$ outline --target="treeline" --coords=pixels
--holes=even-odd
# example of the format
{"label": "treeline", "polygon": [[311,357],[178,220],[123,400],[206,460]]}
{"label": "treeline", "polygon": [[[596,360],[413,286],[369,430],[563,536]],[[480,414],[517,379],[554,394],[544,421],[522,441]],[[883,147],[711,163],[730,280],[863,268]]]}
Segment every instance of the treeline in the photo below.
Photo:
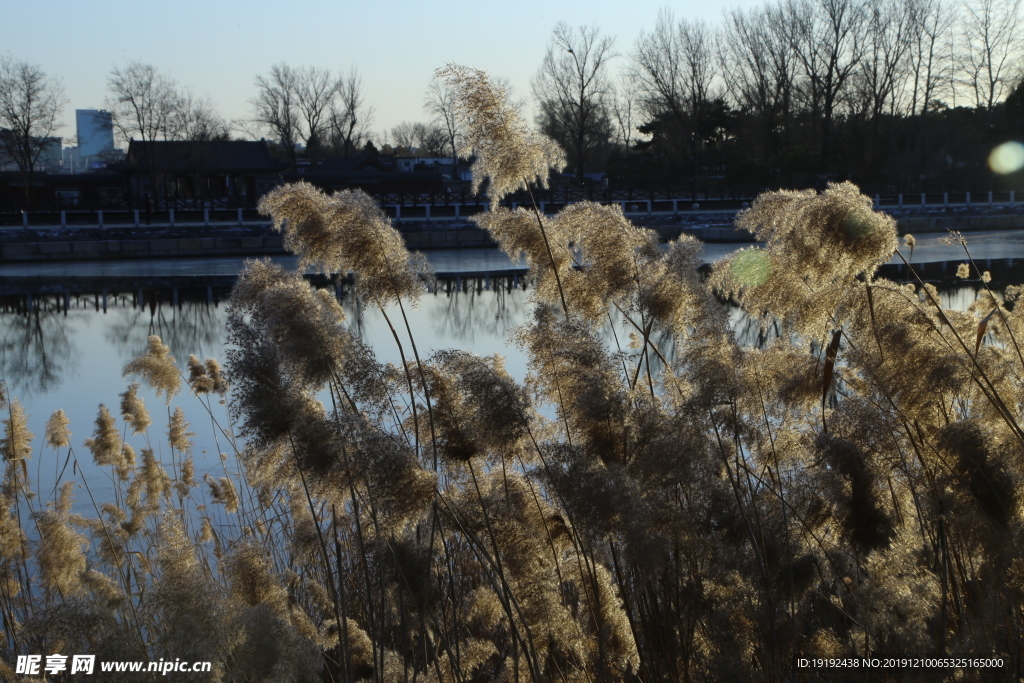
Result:
{"label": "treeline", "polygon": [[[869,188],[933,191],[990,185],[1003,190],[1022,184],[1019,175],[997,180],[987,167],[988,153],[1002,141],[1024,137],[1024,90],[1022,82],[1021,0],[779,0],[748,9],[726,10],[717,24],[673,15],[667,8],[625,49],[598,28],[558,23],[531,84],[538,127],[566,149],[570,173],[578,183],[603,172],[616,187],[674,185],[746,187],[821,186],[828,180],[851,179]],[[118,132],[125,140],[205,140],[240,136],[274,140],[282,159],[294,165],[301,154],[313,161],[381,150],[456,157],[464,138],[452,114],[452,97],[441,82],[432,82],[424,95],[425,120],[376,131],[360,73],[281,63],[254,79],[255,93],[244,117],[227,122],[208,98],[194,95],[151,65],[131,63],[110,71],[107,104]],[[59,84],[34,67],[7,59],[0,127],[16,130],[18,168],[35,164],[43,139],[57,129],[55,113],[65,102]],[[51,95],[37,111],[18,111],[19,93],[33,88]],[[32,78],[15,79],[18,68]]]}
{"label": "treeline", "polygon": [[618,62],[620,73],[613,79],[614,45],[596,29],[558,25],[533,86],[543,129],[563,145],[576,176],[606,169],[614,180],[650,183],[669,178],[765,186],[823,184],[827,179],[850,178],[866,185],[929,189],[993,181],[985,162],[993,147],[1024,132],[1019,0],[981,0],[958,3],[940,0],[784,0],[752,8],[727,11],[717,26],[662,11],[652,30],[643,32]]}

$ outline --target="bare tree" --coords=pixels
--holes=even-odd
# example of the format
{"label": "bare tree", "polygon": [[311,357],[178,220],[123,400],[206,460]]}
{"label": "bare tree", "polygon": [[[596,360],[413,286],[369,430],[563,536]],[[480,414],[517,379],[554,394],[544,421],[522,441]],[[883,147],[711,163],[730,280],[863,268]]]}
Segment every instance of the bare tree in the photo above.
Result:
{"label": "bare tree", "polygon": [[338,96],[332,105],[328,119],[328,125],[332,148],[346,158],[354,153],[368,138],[369,130],[373,116],[373,108],[366,105],[364,100],[362,79],[357,69],[353,66],[348,73],[339,79]]}
{"label": "bare tree", "polygon": [[820,173],[827,173],[829,169],[833,120],[840,97],[863,57],[863,34],[866,14],[862,0],[787,0],[783,8],[786,33],[797,56],[804,85],[804,95],[814,120],[820,121]]}
{"label": "bare tree", "polygon": [[54,143],[52,135],[62,125],[58,119],[61,110],[67,102],[62,84],[45,74],[39,66],[14,60],[9,57],[0,57],[0,125],[4,130],[0,131],[0,145],[18,167],[25,180],[25,205],[31,207],[33,200],[32,192],[35,168],[43,152]]}
{"label": "bare tree", "polygon": [[[639,105],[636,90],[627,82],[623,82],[619,88],[613,87],[610,99],[612,111],[615,122],[615,130],[616,140],[627,152],[631,149],[639,120]],[[628,81],[627,77],[622,81]]]}
{"label": "bare tree", "polygon": [[975,106],[987,108],[991,112],[997,102],[1001,101],[1011,84],[1010,77],[1017,75],[1014,68],[1019,66],[1021,56],[1020,37],[1016,32],[1021,23],[1021,9],[1023,0],[973,0],[966,3],[962,26],[963,34],[960,68],[962,81],[972,93]]}
{"label": "bare tree", "polygon": [[913,24],[913,7],[904,0],[867,0],[863,55],[860,67],[852,76],[854,107],[862,118],[869,122],[870,130],[868,154],[872,163],[878,162],[890,145],[881,139],[882,118],[885,114],[894,115],[906,90],[903,83],[911,76],[908,62]]}
{"label": "bare tree", "polygon": [[173,138],[180,126],[181,96],[174,81],[160,72],[154,66],[137,62],[131,62],[124,67],[115,67],[108,77],[108,107],[111,111],[114,126],[125,140],[133,140],[137,136],[143,148],[147,163],[152,191],[157,192],[157,164],[154,141]]}
{"label": "bare tree", "polygon": [[943,0],[907,0],[911,24],[909,32],[908,60],[911,76],[908,85],[910,89],[909,114],[923,117],[927,114],[930,104],[941,90],[943,82],[948,84],[950,72],[953,66],[952,46],[945,44],[957,19],[957,14],[953,6]]}
{"label": "bare tree", "polygon": [[703,142],[700,134],[712,100],[711,88],[717,74],[717,63],[712,32],[704,22],[681,19],[677,22],[668,8],[659,13],[653,32],[641,32],[632,54],[632,74],[641,93],[641,104],[649,123],[660,121],[674,127],[685,142],[694,172],[701,164]]}
{"label": "bare tree", "polygon": [[793,107],[793,91],[796,72],[796,59],[789,41],[782,35],[785,25],[780,11],[776,7],[766,6],[745,11],[735,10],[726,13],[724,31],[720,41],[721,61],[725,80],[736,104],[755,118],[759,125],[763,158],[767,159],[772,147],[773,138],[781,128],[784,132]]}
{"label": "bare tree", "polygon": [[435,78],[427,89],[424,105],[425,110],[434,116],[434,123],[444,132],[446,144],[450,151],[453,165],[453,173],[457,166],[458,158],[458,150],[462,133],[460,123],[455,111],[455,95],[452,89],[442,80]]}
{"label": "bare tree", "polygon": [[269,131],[271,135],[282,147],[293,165],[296,158],[295,146],[301,135],[296,97],[296,75],[294,69],[283,63],[272,66],[268,76],[256,76],[256,83],[258,90],[256,97],[250,101],[254,122]]}
{"label": "bare tree", "polygon": [[108,77],[108,107],[111,111],[114,126],[126,141],[138,138],[144,145],[159,139],[173,138],[179,124],[177,118],[181,109],[181,97],[176,83],[153,66],[133,61],[124,67],[115,67]]}
{"label": "bare tree", "polygon": [[397,148],[404,148],[411,153],[415,151],[418,156],[437,157],[445,156],[448,140],[447,133],[440,125],[432,124],[402,122],[391,129],[391,136]]}
{"label": "bare tree", "polygon": [[213,102],[206,96],[198,96],[188,87],[179,92],[179,101],[180,107],[177,118],[173,138],[183,140],[201,142],[213,140],[222,140],[229,139],[229,129],[227,124],[217,111]]}
{"label": "bare tree", "polygon": [[415,127],[423,124],[416,124],[403,121],[399,124],[393,127],[390,132],[393,143],[396,148],[400,147],[405,149],[411,151],[418,146],[418,132]]}
{"label": "bare tree", "polygon": [[429,124],[417,124],[419,128],[419,143],[423,155],[434,158],[445,157],[449,147],[449,139],[447,131],[441,126],[435,123]]}
{"label": "bare tree", "polygon": [[294,70],[295,102],[304,124],[305,147],[310,154],[316,155],[324,144],[327,132],[327,120],[331,107],[341,88],[341,81],[328,70],[314,67],[305,67]]}
{"label": "bare tree", "polygon": [[611,131],[611,119],[609,103],[611,88],[607,73],[609,60],[616,56],[612,49],[615,39],[601,35],[598,27],[573,27],[561,21],[553,30],[546,54],[539,70],[532,83],[533,92],[540,105],[542,126],[548,134],[567,148],[570,165],[574,168],[576,177],[581,180],[593,149],[608,142]]}

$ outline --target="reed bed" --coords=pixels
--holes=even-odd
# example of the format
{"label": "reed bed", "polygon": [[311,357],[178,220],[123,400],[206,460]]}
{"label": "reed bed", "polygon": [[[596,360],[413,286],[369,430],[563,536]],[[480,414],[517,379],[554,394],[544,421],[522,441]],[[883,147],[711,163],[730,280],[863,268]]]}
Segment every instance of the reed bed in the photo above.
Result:
{"label": "reed bed", "polygon": [[[355,273],[360,302],[383,313],[403,362],[384,364],[348,325],[335,298],[269,262],[249,262],[230,300],[226,365],[192,358],[180,368],[158,337],[124,371],[167,397],[167,432],[155,426],[131,384],[116,416],[104,406],[84,447],[73,446],[60,410],[47,423],[45,447],[109,467],[120,485],[113,501],[95,501],[93,519],[71,513],[71,484],[45,504],[30,494],[26,462],[34,448],[17,398],[3,395],[5,477],[0,492],[0,677],[13,681],[17,654],[76,651],[111,659],[177,658],[214,661],[214,671],[195,680],[249,681],[506,682],[818,680],[820,672],[795,667],[796,658],[966,653],[1006,658],[997,680],[1020,676],[1024,599],[1024,519],[1022,515],[1024,364],[1019,286],[985,294],[970,311],[943,310],[933,285],[892,283],[874,274],[899,248],[894,224],[849,182],[816,191],[766,192],[736,222],[766,244],[740,251],[700,276],[700,243],[685,236],[662,249],[653,234],[630,223],[617,208],[582,202],[552,217],[497,206],[503,194],[543,181],[565,161],[557,146],[531,132],[504,90],[482,72],[454,65],[438,73],[458,92],[478,186],[486,183],[493,206],[475,219],[512,255],[525,254],[536,283],[532,317],[514,336],[530,360],[525,383],[509,376],[500,357],[450,350],[424,354],[404,313],[431,284],[430,273],[367,195],[354,190],[327,195],[304,183],[279,187],[261,202],[303,264],[331,274]],[[199,401],[207,408],[226,395],[235,424],[214,426],[226,450],[234,449],[244,475],[195,481],[189,426],[171,401]],[[729,325],[729,302],[779,333],[759,347],[741,345]],[[168,440],[172,463],[155,459],[149,438]],[[872,672],[843,671],[830,680],[871,680]],[[966,275],[983,280],[965,248]]]}

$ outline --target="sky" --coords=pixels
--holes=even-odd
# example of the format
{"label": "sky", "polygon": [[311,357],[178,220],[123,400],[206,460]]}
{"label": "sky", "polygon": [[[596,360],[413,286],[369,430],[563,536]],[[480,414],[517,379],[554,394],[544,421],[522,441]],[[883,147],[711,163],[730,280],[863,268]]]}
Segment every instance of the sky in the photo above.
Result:
{"label": "sky", "polygon": [[[255,94],[254,78],[282,61],[292,66],[313,66],[346,72],[354,65],[362,76],[366,102],[374,108],[372,131],[389,130],[402,121],[428,121],[423,108],[424,95],[435,69],[453,62],[488,71],[493,76],[508,79],[517,97],[530,101],[530,81],[542,61],[552,29],[558,22],[599,27],[603,35],[613,36],[619,57],[612,62],[613,70],[621,68],[639,33],[652,30],[664,0],[613,2],[606,0],[515,0],[507,4],[484,1],[409,0],[272,2],[264,0],[179,0],[173,3],[114,0],[34,0],[30,2],[5,1],[0,53],[37,65],[62,81],[68,101],[58,135],[74,137],[75,108],[105,108],[107,77],[112,67],[134,61],[150,64],[199,95],[208,95],[228,121],[251,116],[248,102]],[[705,0],[678,0],[670,5],[676,17],[701,18],[715,25],[720,21],[723,5]],[[750,7],[763,4],[763,0],[731,0],[724,7]]]}

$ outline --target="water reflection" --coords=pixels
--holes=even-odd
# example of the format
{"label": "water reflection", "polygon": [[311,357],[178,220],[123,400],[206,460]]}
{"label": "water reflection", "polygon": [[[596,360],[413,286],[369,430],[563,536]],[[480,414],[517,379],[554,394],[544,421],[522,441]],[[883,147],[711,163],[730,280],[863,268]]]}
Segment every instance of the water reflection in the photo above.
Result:
{"label": "water reflection", "polygon": [[470,288],[466,291],[457,290],[445,296],[443,314],[432,321],[432,330],[437,337],[451,340],[457,346],[473,346],[480,337],[492,339],[507,339],[509,334],[525,320],[529,309],[529,294],[521,288],[498,287],[490,290]]}
{"label": "water reflection", "polygon": [[[129,380],[122,377],[123,366],[145,349],[147,335],[158,334],[171,348],[172,353],[181,363],[190,355],[225,359],[225,306],[216,302],[225,292],[198,287],[189,298],[179,291],[177,306],[170,291],[78,296],[37,295],[31,303],[0,299],[0,374],[30,415],[29,428],[37,435],[44,434],[46,418],[59,407],[68,413],[76,449],[92,433],[98,403],[114,408]],[[482,355],[503,354],[510,374],[522,382],[527,375],[527,358],[509,339],[512,332],[531,317],[530,291],[521,281],[464,279],[441,284],[436,294],[424,294],[416,308],[404,307],[422,358],[442,349],[459,348]],[[349,326],[370,345],[381,362],[400,363],[399,350],[380,311],[342,290],[338,290]],[[197,472],[223,470],[217,455],[226,447],[216,442],[208,413],[185,394],[175,399],[198,434],[194,449]],[[640,349],[629,349],[631,325],[614,312],[600,334],[610,350],[620,350],[630,375],[640,361]],[[741,345],[761,346],[779,333],[777,327],[764,328],[735,308],[728,313]],[[945,306],[966,310],[983,291],[977,284],[968,284],[941,290]],[[41,482],[43,491],[51,490],[61,463],[50,462],[50,453],[42,453],[36,464],[51,472]],[[677,358],[673,340],[665,330],[655,330],[655,342],[669,360]],[[148,391],[144,398],[151,409],[162,414],[165,400]],[[405,343],[406,333],[396,307],[387,311]],[[164,428],[153,427],[154,447],[162,458],[159,442]],[[89,475],[106,476],[88,463]],[[229,424],[221,406],[217,406],[218,418]],[[659,361],[651,358],[651,371],[658,372]]]}
{"label": "water reflection", "polygon": [[145,347],[149,335],[158,335],[171,350],[172,355],[180,359],[187,358],[190,353],[201,357],[221,355],[224,337],[217,304],[202,302],[183,302],[177,306],[153,303],[147,306],[122,309],[122,314],[112,316],[106,327],[105,339],[120,352],[133,355]]}
{"label": "water reflection", "polygon": [[[173,304],[169,292],[139,292],[68,297],[61,295],[38,296],[28,304],[5,301],[0,311],[0,373],[17,396],[51,393],[66,385],[74,386],[86,351],[94,351],[99,342],[125,363],[144,349],[148,335],[159,335],[180,361],[191,355],[223,358],[225,309],[211,296],[196,297]],[[524,282],[508,280],[474,279],[442,284],[436,293],[424,295],[417,306],[404,308],[417,342],[422,349],[465,348],[481,354],[516,352],[508,347],[509,335],[530,316],[530,294]],[[383,360],[399,361],[388,349],[394,345],[386,323],[378,310],[339,288],[339,299],[346,313],[348,326],[381,354]],[[734,306],[729,312],[730,322],[741,345],[762,346],[780,333],[776,322],[766,328]],[[940,289],[943,306],[964,311],[983,293],[982,285],[971,283]],[[626,350],[631,327],[620,315],[612,315],[602,334],[610,348]],[[671,358],[673,343],[666,331],[655,331],[655,343]],[[119,379],[121,366],[109,369]],[[399,320],[401,313],[395,309],[392,320]]]}
{"label": "water reflection", "polygon": [[65,312],[53,307],[41,307],[23,314],[2,314],[3,320],[0,336],[0,373],[15,394],[32,395],[47,391],[57,386],[76,369],[81,360],[82,353],[70,334],[65,318]]}

